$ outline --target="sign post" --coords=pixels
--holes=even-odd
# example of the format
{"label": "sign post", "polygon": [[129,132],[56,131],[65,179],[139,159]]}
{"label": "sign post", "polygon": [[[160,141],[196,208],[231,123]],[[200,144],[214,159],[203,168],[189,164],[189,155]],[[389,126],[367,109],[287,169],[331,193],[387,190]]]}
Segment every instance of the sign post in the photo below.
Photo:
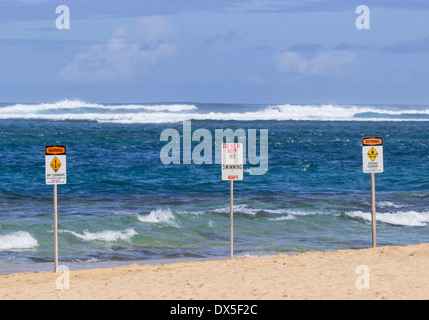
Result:
{"label": "sign post", "polygon": [[230,258],[233,259],[233,180],[243,180],[243,143],[222,143],[222,180],[226,181],[230,180]]}
{"label": "sign post", "polygon": [[372,231],[372,246],[376,248],[376,216],[375,193],[375,173],[380,173],[384,171],[383,164],[383,149],[382,138],[378,137],[371,137],[369,138],[363,138],[362,143],[363,167],[363,173],[371,173],[371,209]]}
{"label": "sign post", "polygon": [[55,272],[58,272],[58,241],[57,218],[57,184],[66,184],[66,146],[45,146],[45,163],[46,185],[53,185],[54,211],[54,235],[55,257]]}

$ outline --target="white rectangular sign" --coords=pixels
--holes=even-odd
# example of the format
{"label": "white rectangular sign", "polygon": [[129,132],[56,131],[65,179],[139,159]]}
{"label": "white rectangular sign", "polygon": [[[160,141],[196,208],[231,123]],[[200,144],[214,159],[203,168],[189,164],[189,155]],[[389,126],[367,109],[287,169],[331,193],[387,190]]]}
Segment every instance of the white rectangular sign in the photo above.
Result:
{"label": "white rectangular sign", "polygon": [[364,173],[380,173],[384,171],[383,164],[383,151],[382,138],[378,137],[372,138],[363,138],[362,143],[363,170]]}
{"label": "white rectangular sign", "polygon": [[59,184],[66,184],[67,179],[66,170],[66,150],[65,146],[46,146],[45,151],[45,164],[46,184],[50,185]]}
{"label": "white rectangular sign", "polygon": [[243,180],[243,143],[222,143],[222,180]]}

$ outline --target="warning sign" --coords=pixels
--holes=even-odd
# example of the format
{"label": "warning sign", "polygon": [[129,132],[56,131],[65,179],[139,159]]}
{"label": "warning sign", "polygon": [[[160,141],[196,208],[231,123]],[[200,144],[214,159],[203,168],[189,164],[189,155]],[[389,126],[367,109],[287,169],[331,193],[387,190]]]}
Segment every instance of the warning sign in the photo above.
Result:
{"label": "warning sign", "polygon": [[372,147],[367,154],[368,156],[371,160],[372,161],[373,161],[377,158],[378,154],[378,153],[374,147]]}
{"label": "warning sign", "polygon": [[66,150],[65,146],[45,146],[45,166],[46,180],[46,184],[50,185],[59,184],[66,184]]}
{"label": "warning sign", "polygon": [[62,164],[61,163],[57,157],[55,156],[51,163],[50,164],[51,168],[55,171],[56,174],[57,172],[60,168]]}
{"label": "warning sign", "polygon": [[363,160],[363,173],[378,173],[383,172],[383,149],[382,138],[377,137],[373,138],[363,138],[362,142]]}
{"label": "warning sign", "polygon": [[243,180],[243,143],[223,143],[222,146],[222,180]]}
{"label": "warning sign", "polygon": [[361,143],[365,146],[380,145],[382,145],[382,138],[363,138],[363,143]]}

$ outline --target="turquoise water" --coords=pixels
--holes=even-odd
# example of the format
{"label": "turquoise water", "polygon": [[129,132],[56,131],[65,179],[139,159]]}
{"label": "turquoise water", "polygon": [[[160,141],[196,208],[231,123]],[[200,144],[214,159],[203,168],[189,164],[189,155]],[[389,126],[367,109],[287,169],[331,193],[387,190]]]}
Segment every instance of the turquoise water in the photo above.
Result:
{"label": "turquoise water", "polygon": [[[18,270],[51,270],[53,261],[53,187],[45,184],[44,145],[61,144],[67,146],[67,184],[58,186],[59,263],[75,268],[109,264],[116,265],[133,261],[144,263],[198,259],[225,258],[229,256],[229,183],[221,180],[221,166],[217,164],[162,164],[159,151],[168,143],[159,140],[164,129],[175,129],[183,136],[183,119],[191,122],[193,131],[206,128],[214,136],[216,129],[256,129],[258,137],[262,129],[268,129],[268,171],[263,175],[252,175],[255,165],[245,164],[244,181],[234,182],[234,252],[236,256],[263,256],[283,253],[365,248],[371,246],[370,191],[370,175],[362,173],[362,156],[361,139],[365,136],[380,136],[384,138],[384,173],[376,174],[377,245],[403,245],[429,242],[429,109],[422,107],[302,106],[181,104],[92,105],[77,101],[65,101],[57,103],[28,105],[4,104],[0,107],[0,273],[9,273]],[[200,141],[192,141],[193,149]]]}

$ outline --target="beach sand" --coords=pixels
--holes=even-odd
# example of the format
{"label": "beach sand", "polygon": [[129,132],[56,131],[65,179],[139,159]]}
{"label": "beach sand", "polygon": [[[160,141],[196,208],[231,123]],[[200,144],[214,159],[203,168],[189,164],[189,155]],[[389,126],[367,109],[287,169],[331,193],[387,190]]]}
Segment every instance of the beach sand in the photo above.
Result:
{"label": "beach sand", "polygon": [[334,252],[315,252],[289,255],[281,254],[270,257],[185,262],[181,263],[145,265],[132,264],[127,266],[81,270],[73,270],[69,272],[69,288],[57,289],[68,284],[62,281],[68,274],[49,272],[19,273],[0,276],[0,299],[179,299],[183,300],[194,299],[212,300],[229,299],[235,300],[282,299],[429,299],[429,243],[402,247],[392,246],[354,250],[342,250]]}

